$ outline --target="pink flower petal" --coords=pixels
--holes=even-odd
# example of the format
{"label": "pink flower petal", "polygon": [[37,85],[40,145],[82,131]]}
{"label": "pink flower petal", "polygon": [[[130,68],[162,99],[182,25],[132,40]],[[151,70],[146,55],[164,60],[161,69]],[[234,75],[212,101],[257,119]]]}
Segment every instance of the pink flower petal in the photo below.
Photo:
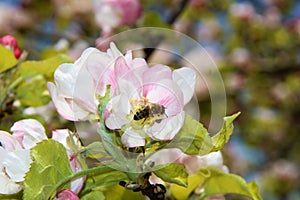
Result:
{"label": "pink flower petal", "polygon": [[177,114],[181,112],[183,109],[183,97],[182,93],[176,84],[170,80],[166,79],[164,79],[157,82],[149,83],[143,87],[144,89],[144,93],[145,97],[147,97],[151,103],[157,103],[164,106],[166,109],[166,113],[168,116],[172,116]]}
{"label": "pink flower petal", "polygon": [[66,189],[61,191],[57,194],[57,198],[55,199],[60,200],[80,200],[78,196],[73,192],[70,190]]}

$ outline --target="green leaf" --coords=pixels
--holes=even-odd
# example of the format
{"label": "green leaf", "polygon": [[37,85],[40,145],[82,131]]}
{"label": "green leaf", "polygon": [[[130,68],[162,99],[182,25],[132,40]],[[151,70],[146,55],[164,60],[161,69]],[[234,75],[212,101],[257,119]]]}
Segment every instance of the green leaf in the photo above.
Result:
{"label": "green leaf", "polygon": [[195,120],[190,116],[186,114],[185,119],[183,126],[180,131],[175,137],[170,144],[165,147],[166,148],[179,148],[183,152],[190,155],[204,155],[208,154],[211,150],[213,146],[211,139],[208,132],[201,123]]}
{"label": "green leaf", "polygon": [[50,101],[50,98],[49,93],[46,87],[47,82],[42,75],[39,75],[27,81],[22,83],[17,89],[16,91],[17,97],[21,102],[23,105],[36,107],[38,106],[42,106],[46,104]]}
{"label": "green leaf", "polygon": [[[31,199],[40,200],[48,199],[52,196],[51,192],[57,188],[54,188],[57,183],[66,177],[72,174],[72,172],[66,150],[62,144],[51,139],[48,140],[45,140],[37,144],[31,151],[32,162],[30,170],[26,175],[24,183],[24,200],[33,200]],[[63,188],[67,188],[70,186],[66,186]]]}
{"label": "green leaf", "polygon": [[202,184],[205,178],[197,175],[197,174],[193,175],[190,175],[188,178],[188,187],[183,187],[176,184],[172,184],[170,188],[171,193],[176,199],[177,200],[187,200],[190,195],[198,186]]}
{"label": "green leaf", "polygon": [[125,171],[128,170],[126,165],[124,165],[124,163],[128,163],[128,161],[123,154],[123,151],[114,140],[114,132],[107,129],[104,122],[104,114],[106,107],[107,104],[111,98],[110,86],[107,86],[107,88],[105,96],[99,98],[99,105],[98,110],[99,114],[101,117],[100,125],[98,129],[98,132],[101,138],[102,143],[104,148],[108,155],[112,157],[113,159],[111,163],[110,161],[110,165],[114,165],[114,169],[115,168],[121,171]]}
{"label": "green leaf", "polygon": [[93,191],[89,193],[81,198],[79,199],[84,200],[96,200],[94,199],[100,200],[104,200],[106,199],[103,193],[104,192],[98,191]]}
{"label": "green leaf", "polygon": [[18,61],[15,57],[13,53],[13,52],[1,45],[0,46],[0,73],[1,73],[15,66],[18,62]]}
{"label": "green leaf", "polygon": [[257,184],[253,181],[249,183],[248,183],[241,177],[237,175],[233,174],[229,174],[222,171],[218,169],[211,167],[207,167],[209,168],[201,169],[196,173],[204,178],[205,178],[204,185],[204,191],[202,195],[201,194],[201,199],[203,199],[208,196],[218,194],[237,194],[249,197],[253,199],[254,200],[260,200],[262,199],[258,192]]}
{"label": "green leaf", "polygon": [[153,171],[153,173],[164,181],[167,182],[171,183],[175,183],[182,186],[187,187],[187,182],[188,174],[184,169],[184,165],[182,164],[173,163],[171,164],[163,165],[159,165],[154,168],[160,168],[157,170]]}
{"label": "green leaf", "polygon": [[4,194],[0,194],[0,199],[3,200],[15,200],[22,199],[22,195],[23,193],[21,190],[20,192],[13,194],[6,195]]}
{"label": "green leaf", "polygon": [[123,187],[119,185],[112,185],[114,186],[107,187],[106,191],[104,192],[107,200],[127,200],[131,199],[138,200],[144,200],[147,198],[140,192],[134,192],[130,190],[126,189]]}
{"label": "green leaf", "polygon": [[231,116],[224,117],[224,124],[221,130],[215,135],[211,137],[206,128],[199,122],[195,120],[190,116],[186,114],[184,123],[179,133],[175,137],[170,144],[163,147],[166,148],[178,148],[186,154],[193,155],[205,155],[211,152],[217,151],[223,148],[228,141],[233,131],[233,120],[241,113],[237,113]]}
{"label": "green leaf", "polygon": [[93,190],[98,187],[103,186],[108,186],[117,184],[121,181],[125,181],[130,179],[128,177],[124,172],[117,171],[114,171],[110,172],[94,176],[86,180],[85,185],[81,192],[83,194]]}
{"label": "green leaf", "polygon": [[103,159],[111,158],[111,156],[109,156],[104,148],[103,143],[98,141],[97,141],[95,142],[94,142],[85,147],[81,150],[81,154],[85,157],[87,157],[97,159]]}
{"label": "green leaf", "polygon": [[240,114],[240,112],[237,113],[230,116],[224,117],[224,122],[223,127],[217,134],[212,137],[212,141],[214,146],[213,151],[217,151],[223,148],[225,144],[229,141],[229,139],[233,132],[233,122]]}
{"label": "green leaf", "polygon": [[66,55],[62,54],[56,56],[55,57],[40,61],[26,61],[21,64],[18,70],[18,73],[24,78],[26,78],[34,76],[38,74],[40,74],[44,75],[47,79],[48,80],[52,80],[52,77],[54,72],[59,65],[63,63],[72,63],[73,61],[71,58]]}

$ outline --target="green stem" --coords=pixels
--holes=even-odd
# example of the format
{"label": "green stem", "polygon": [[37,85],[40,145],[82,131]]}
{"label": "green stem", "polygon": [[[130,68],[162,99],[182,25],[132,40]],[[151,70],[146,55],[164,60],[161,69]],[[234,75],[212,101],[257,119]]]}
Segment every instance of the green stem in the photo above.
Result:
{"label": "green stem", "polygon": [[61,188],[61,187],[69,182],[74,179],[87,175],[96,175],[105,173],[110,172],[115,170],[111,168],[106,166],[99,166],[101,167],[97,167],[88,169],[75,173],[71,174],[71,175],[66,177],[60,181],[55,185],[50,193],[50,198],[52,199],[55,195],[57,193],[57,189]]}
{"label": "green stem", "polygon": [[8,91],[14,89],[22,80],[23,82],[23,77],[18,77],[14,82],[9,85],[8,90]]}

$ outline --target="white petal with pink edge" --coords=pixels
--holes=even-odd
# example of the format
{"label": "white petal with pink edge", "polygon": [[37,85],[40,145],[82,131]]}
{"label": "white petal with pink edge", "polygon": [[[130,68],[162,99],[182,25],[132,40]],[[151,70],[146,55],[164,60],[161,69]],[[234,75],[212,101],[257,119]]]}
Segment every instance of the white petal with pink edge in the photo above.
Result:
{"label": "white petal with pink edge", "polygon": [[[47,86],[49,91],[53,102],[55,106],[58,113],[65,119],[73,121],[78,121],[84,119],[86,119],[89,114],[89,112],[77,106],[73,101],[73,99],[69,99],[69,101],[58,93],[58,92],[55,85],[53,83],[49,82],[48,81]],[[75,108],[75,107],[77,107],[76,111]]]}
{"label": "white petal with pink edge", "polygon": [[2,148],[3,148],[7,151],[12,151],[18,149],[22,149],[22,147],[18,140],[15,138],[9,133],[5,131],[1,131],[0,129],[0,140]]}
{"label": "white petal with pink edge", "polygon": [[36,143],[40,142],[40,141],[48,139],[45,133],[45,130],[41,123],[36,120],[32,119],[24,119],[26,120],[21,120],[14,123],[15,124],[11,127],[11,131],[14,133],[12,135],[17,138],[23,137],[23,139],[21,143],[22,145],[25,149],[29,149],[36,145]]}

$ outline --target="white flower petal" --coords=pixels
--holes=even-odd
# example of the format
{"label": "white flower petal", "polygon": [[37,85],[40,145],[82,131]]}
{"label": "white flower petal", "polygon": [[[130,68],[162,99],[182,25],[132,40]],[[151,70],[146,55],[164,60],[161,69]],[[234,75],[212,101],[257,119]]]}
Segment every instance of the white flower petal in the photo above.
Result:
{"label": "white flower petal", "polygon": [[85,110],[91,113],[95,113],[97,112],[97,108],[98,102],[96,98],[96,86],[92,77],[85,67],[84,67],[79,71],[76,82],[74,84],[74,90],[73,99],[76,104],[79,105]]}
{"label": "white flower petal", "polygon": [[75,104],[72,99],[68,99],[71,100],[67,102],[66,98],[59,96],[58,92],[55,85],[53,84],[54,83],[48,82],[47,86],[51,96],[53,102],[56,108],[58,113],[64,118],[68,120],[75,121],[86,119],[89,114],[89,112],[87,111],[82,109]]}
{"label": "white flower petal", "polygon": [[61,130],[56,130],[52,131],[52,139],[57,141],[62,144],[63,144],[63,145],[66,149],[67,145],[67,140],[66,142],[68,135],[69,137],[69,130],[67,129],[59,129]]}
{"label": "white flower petal", "polygon": [[130,127],[128,128],[127,128],[121,138],[122,142],[126,147],[131,147],[144,146],[145,144],[145,138],[142,136],[135,130]]}
{"label": "white flower petal", "polygon": [[2,148],[3,148],[7,151],[12,151],[16,149],[22,149],[22,147],[20,143],[10,134],[8,132],[2,131],[0,129],[0,140]]}
{"label": "white flower petal", "polygon": [[108,128],[112,130],[116,129],[120,129],[123,125],[129,122],[127,118],[127,116],[130,112],[130,105],[129,100],[126,95],[120,95],[112,98],[108,104],[107,109],[109,109],[110,112],[106,120],[105,119],[105,123]]}
{"label": "white flower petal", "polygon": [[184,99],[184,105],[188,103],[191,99],[193,97],[196,79],[196,75],[194,71],[191,69],[186,67],[182,67],[184,68],[177,69],[173,71],[173,79],[181,89],[182,93],[183,91]]}
{"label": "white flower petal", "polygon": [[113,59],[115,59],[119,57],[119,56],[123,56],[123,55],[116,46],[115,43],[111,42],[110,44],[110,48],[107,50],[107,54]]}
{"label": "white flower petal", "polygon": [[16,182],[20,182],[24,181],[24,177],[27,171],[29,170],[31,161],[30,154],[30,150],[26,149],[19,149],[21,150],[16,150],[12,152],[9,152],[3,162],[3,164],[6,170],[7,175],[9,176],[12,181]]}
{"label": "white flower petal", "polygon": [[6,174],[0,171],[0,194],[14,194],[20,191],[21,191],[22,187],[21,185],[17,184],[7,177]]}
{"label": "white flower petal", "polygon": [[163,149],[158,151],[152,155],[147,159],[146,164],[149,164],[150,162],[154,162],[154,166],[161,165],[163,165],[171,163],[177,163],[180,158],[184,155],[181,151],[180,149],[174,148],[170,148],[168,149]]}
{"label": "white flower petal", "polygon": [[26,120],[21,120],[14,123],[15,124],[11,127],[11,131],[14,133],[12,135],[17,138],[22,137],[23,137],[22,144],[25,149],[29,149],[36,145],[36,143],[37,143],[43,140],[46,140],[47,138],[44,127],[41,124],[41,123],[36,120],[32,119],[24,119]]}
{"label": "white flower petal", "polygon": [[58,92],[64,97],[71,98],[73,97],[74,89],[75,84],[76,84],[78,73],[80,71],[80,67],[70,63],[64,63],[57,68],[54,73],[54,78]]}
{"label": "white flower petal", "polygon": [[218,152],[213,152],[208,154],[204,156],[195,156],[187,155],[183,156],[180,160],[181,163],[185,164],[186,169],[189,174],[193,174],[197,172],[200,168],[207,168],[205,167],[212,166],[221,169],[223,168],[223,160],[222,155],[220,151],[216,151]]}
{"label": "white flower petal", "polygon": [[72,153],[73,147],[74,146],[69,146],[71,145],[67,142],[67,138],[71,135],[76,146],[74,148],[80,149],[81,148],[81,144],[78,138],[79,137],[77,137],[67,129],[57,129],[53,131],[52,132],[52,139],[57,141],[62,144],[67,149],[67,153],[69,154]]}
{"label": "white flower petal", "polygon": [[170,140],[174,138],[177,133],[178,133],[182,126],[184,121],[185,113],[183,110],[181,113],[177,115],[172,117],[168,117],[168,118],[163,120],[159,123],[154,123],[153,127],[146,128],[148,127],[144,127],[145,132],[153,139],[156,140]]}

